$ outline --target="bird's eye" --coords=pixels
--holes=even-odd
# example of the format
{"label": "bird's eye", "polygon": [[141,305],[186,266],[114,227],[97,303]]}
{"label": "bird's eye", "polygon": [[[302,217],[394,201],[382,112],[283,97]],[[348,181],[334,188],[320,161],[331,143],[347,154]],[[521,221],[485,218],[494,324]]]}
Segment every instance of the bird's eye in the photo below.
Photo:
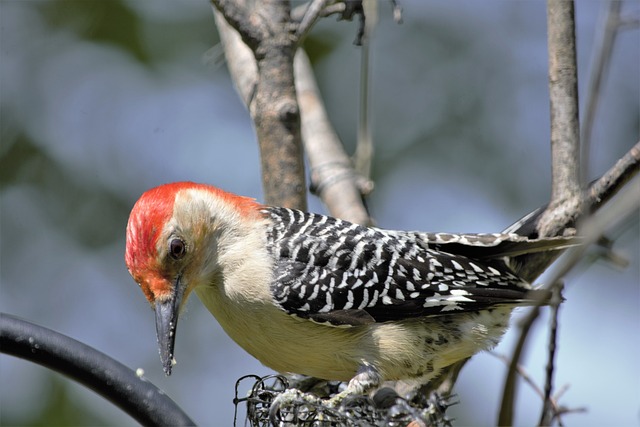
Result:
{"label": "bird's eye", "polygon": [[172,258],[176,260],[180,259],[184,256],[186,252],[186,248],[185,244],[180,238],[175,238],[170,241],[169,248],[169,253]]}

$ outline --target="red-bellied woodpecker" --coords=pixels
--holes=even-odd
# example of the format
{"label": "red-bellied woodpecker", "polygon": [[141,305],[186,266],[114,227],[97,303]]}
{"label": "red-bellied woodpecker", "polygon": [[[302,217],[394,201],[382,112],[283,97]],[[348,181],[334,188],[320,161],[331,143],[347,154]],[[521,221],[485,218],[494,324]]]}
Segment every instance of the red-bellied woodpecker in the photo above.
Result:
{"label": "red-bellied woodpecker", "polygon": [[331,217],[284,208],[264,206],[249,198],[237,196],[208,185],[185,182],[161,185],[144,193],[132,209],[127,228],[125,261],[130,272],[154,308],[161,359],[167,376],[171,371],[178,314],[193,290],[227,333],[237,343],[266,366],[283,373],[297,373],[329,380],[351,380],[349,390],[362,393],[386,380],[415,380],[423,383],[437,376],[444,368],[496,344],[506,330],[513,307],[534,301],[531,286],[519,277],[509,259],[525,253],[558,249],[569,245],[569,238],[531,239],[514,234],[457,234],[392,231],[358,225]]}

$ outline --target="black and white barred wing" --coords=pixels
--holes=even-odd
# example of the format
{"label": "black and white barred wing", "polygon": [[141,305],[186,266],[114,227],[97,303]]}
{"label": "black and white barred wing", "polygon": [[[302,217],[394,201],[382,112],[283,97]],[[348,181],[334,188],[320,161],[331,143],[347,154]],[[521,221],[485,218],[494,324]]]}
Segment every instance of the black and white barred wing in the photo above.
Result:
{"label": "black and white barred wing", "polygon": [[487,235],[466,235],[461,241],[451,242],[450,235],[389,231],[365,227],[328,217],[281,208],[269,208],[265,210],[273,224],[268,236],[268,242],[276,263],[275,274],[271,288],[275,302],[286,312],[296,316],[334,325],[354,325],[479,310],[500,304],[514,304],[525,301],[529,286],[510,271],[501,259],[478,259],[434,249],[440,247],[469,246],[465,240],[488,239]]}

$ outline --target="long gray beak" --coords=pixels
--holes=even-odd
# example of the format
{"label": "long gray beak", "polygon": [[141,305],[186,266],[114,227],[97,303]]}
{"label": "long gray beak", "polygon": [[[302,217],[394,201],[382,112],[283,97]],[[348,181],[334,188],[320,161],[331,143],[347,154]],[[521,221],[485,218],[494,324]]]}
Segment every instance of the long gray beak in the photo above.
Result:
{"label": "long gray beak", "polygon": [[174,351],[175,337],[180,306],[184,291],[183,287],[180,281],[180,276],[178,276],[174,284],[174,288],[170,298],[163,301],[157,301],[155,306],[156,328],[160,356],[164,372],[168,377],[171,373],[174,357]]}

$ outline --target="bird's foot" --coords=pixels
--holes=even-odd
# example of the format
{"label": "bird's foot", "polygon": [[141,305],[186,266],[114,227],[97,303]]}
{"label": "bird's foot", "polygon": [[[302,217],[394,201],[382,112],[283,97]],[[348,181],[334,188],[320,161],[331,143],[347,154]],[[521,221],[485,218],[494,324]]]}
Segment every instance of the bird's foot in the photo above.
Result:
{"label": "bird's foot", "polygon": [[345,399],[350,397],[366,395],[372,390],[380,386],[382,382],[382,378],[378,370],[372,365],[366,362],[363,362],[356,374],[350,381],[346,389],[331,398],[327,402],[328,407],[338,407]]}

